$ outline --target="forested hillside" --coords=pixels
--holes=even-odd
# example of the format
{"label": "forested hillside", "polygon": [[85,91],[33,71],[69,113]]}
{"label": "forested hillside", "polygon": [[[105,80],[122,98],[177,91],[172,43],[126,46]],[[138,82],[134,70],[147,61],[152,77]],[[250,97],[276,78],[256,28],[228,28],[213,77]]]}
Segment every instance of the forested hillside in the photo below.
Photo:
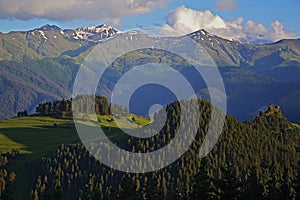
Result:
{"label": "forested hillside", "polygon": [[[300,127],[287,121],[279,107],[269,106],[268,110],[262,112],[253,120],[243,123],[238,121],[232,117],[227,116],[222,134],[217,144],[207,157],[200,159],[198,153],[207,129],[210,117],[211,105],[204,101],[199,101],[201,117],[198,130],[198,135],[188,151],[178,160],[164,169],[144,174],[137,174],[123,173],[107,167],[97,160],[80,144],[59,147],[53,156],[44,157],[40,169],[36,174],[36,184],[31,193],[31,199],[47,199],[51,198],[60,199],[101,199],[105,198],[112,199],[193,199],[197,198],[212,199],[296,199],[300,198],[299,173],[299,145]],[[168,119],[163,129],[159,134],[147,139],[139,139],[127,136],[127,139],[117,140],[117,145],[133,152],[144,152],[153,151],[167,145],[175,135],[179,126],[186,126],[177,122],[180,111],[179,103],[175,102],[166,108]],[[138,162],[131,165],[141,166]],[[95,153],[98,145],[94,145]]]}

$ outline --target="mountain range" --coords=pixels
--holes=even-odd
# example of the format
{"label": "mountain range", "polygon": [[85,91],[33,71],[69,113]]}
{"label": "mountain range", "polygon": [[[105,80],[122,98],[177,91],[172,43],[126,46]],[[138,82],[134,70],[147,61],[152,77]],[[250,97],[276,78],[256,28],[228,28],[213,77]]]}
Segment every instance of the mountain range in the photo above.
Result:
{"label": "mountain range", "polygon": [[[97,45],[103,43],[119,34],[129,34],[131,38],[145,33],[133,31],[124,33],[106,24],[98,26],[89,26],[72,30],[68,29],[64,30],[54,25],[48,25],[29,31],[12,32],[5,34],[0,33],[0,106],[0,118],[8,118],[16,115],[17,111],[26,110],[32,112],[38,103],[63,98],[69,98],[77,72],[86,55]],[[224,82],[227,95],[228,113],[243,121],[252,118],[270,102],[280,105],[283,112],[290,121],[300,123],[300,39],[284,39],[274,43],[264,44],[246,44],[225,39],[209,33],[203,29],[187,35],[201,44],[209,54],[219,68]],[[116,81],[131,66],[135,63],[142,64],[159,58],[163,58],[187,77],[199,93],[206,95],[205,86],[190,68],[185,67],[183,62],[159,51],[151,53],[145,52],[133,52],[129,59],[118,59],[111,67],[110,75],[105,79],[100,87],[109,95]],[[145,104],[152,102],[151,98],[146,98]]]}

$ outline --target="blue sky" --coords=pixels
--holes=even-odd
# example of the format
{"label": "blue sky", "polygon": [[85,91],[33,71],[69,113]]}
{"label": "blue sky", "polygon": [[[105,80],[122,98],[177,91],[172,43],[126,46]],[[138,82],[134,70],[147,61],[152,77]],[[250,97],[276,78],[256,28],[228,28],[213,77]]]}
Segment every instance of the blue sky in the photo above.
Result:
{"label": "blue sky", "polygon": [[[270,1],[254,0],[250,1],[242,0],[165,0],[110,0],[110,1],[98,0],[99,4],[92,5],[88,4],[86,0],[76,0],[60,1],[60,7],[52,3],[57,1],[44,0],[37,4],[35,0],[20,0],[10,1],[4,0],[0,0],[0,31],[5,33],[15,30],[27,30],[39,27],[45,24],[54,24],[64,28],[75,28],[90,25],[97,25],[107,22],[121,30],[126,30],[135,28],[141,26],[162,26],[167,25],[179,31],[183,31],[179,27],[185,17],[192,21],[193,27],[187,27],[189,31],[199,28],[209,29],[212,33],[220,33],[221,36],[230,37],[238,32],[241,38],[255,38],[250,32],[258,32],[266,35],[265,39],[276,40],[281,37],[294,38],[300,36],[300,0],[294,0],[281,1],[277,0]],[[207,28],[206,24],[220,17],[226,24],[221,31],[212,25]],[[237,19],[243,19],[237,23],[232,24],[231,22]],[[243,26],[238,30],[234,27],[241,25]],[[203,12],[208,9],[211,14]],[[241,34],[246,32],[247,36]],[[272,29],[279,31],[272,32]],[[194,16],[195,19],[188,18]],[[172,15],[168,15],[171,11]],[[288,32],[281,32],[283,30]]]}

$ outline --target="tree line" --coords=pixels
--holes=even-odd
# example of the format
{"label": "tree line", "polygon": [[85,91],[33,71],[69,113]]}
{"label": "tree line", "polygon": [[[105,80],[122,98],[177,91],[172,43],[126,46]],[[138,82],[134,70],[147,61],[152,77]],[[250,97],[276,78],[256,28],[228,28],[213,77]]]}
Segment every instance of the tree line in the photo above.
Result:
{"label": "tree line", "polygon": [[[94,97],[95,103],[94,102],[95,108],[94,106],[93,108],[91,103],[93,99],[93,95],[80,95],[76,97],[76,98],[68,100],[64,99],[62,100],[58,100],[51,102],[47,102],[39,104],[36,108],[36,112],[38,115],[45,116],[61,117],[72,116],[72,111],[76,113],[85,112],[85,113],[89,113],[96,112],[97,114],[106,115],[111,114],[110,107],[111,107],[106,98],[107,97],[100,96],[96,96]],[[71,102],[76,101],[76,108],[72,108],[73,103]]]}
{"label": "tree line", "polygon": [[[97,114],[104,115],[125,116],[129,116],[129,111],[127,107],[123,107],[119,105],[109,103],[106,97],[102,96],[84,95],[80,95],[75,98],[68,100],[64,99],[51,102],[47,102],[39,104],[36,108],[36,113],[41,116],[62,117],[75,116],[75,117],[81,113],[87,114],[95,112]],[[18,112],[17,116],[20,117],[28,115],[26,110],[21,112]],[[74,104],[76,106],[73,108]]]}

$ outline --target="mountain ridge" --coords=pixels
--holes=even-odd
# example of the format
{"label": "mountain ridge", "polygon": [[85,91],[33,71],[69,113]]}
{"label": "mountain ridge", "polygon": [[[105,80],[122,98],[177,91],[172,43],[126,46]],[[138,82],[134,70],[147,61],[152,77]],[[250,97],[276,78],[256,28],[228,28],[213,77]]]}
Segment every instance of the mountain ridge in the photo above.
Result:
{"label": "mountain ridge", "polygon": [[[25,55],[35,59],[40,59],[46,57],[57,57],[66,54],[67,51],[74,51],[82,49],[86,50],[95,43],[96,44],[103,42],[107,39],[124,32],[118,30],[107,24],[97,25],[99,26],[87,26],[74,29],[62,29],[55,25],[51,25],[47,24],[39,28],[21,32],[15,31],[5,34],[0,35],[0,40],[3,42],[0,45],[0,60],[7,59],[13,59],[21,61]],[[252,67],[255,65],[264,65],[266,61],[262,59],[269,56],[277,60],[283,57],[287,57],[296,62],[296,65],[300,65],[300,39],[283,39],[277,42],[257,45],[251,44],[245,44],[235,40],[229,40],[210,33],[203,29],[199,30],[186,35],[194,39],[202,45],[215,61],[218,66],[233,66]],[[289,45],[293,48],[288,48]],[[129,31],[124,33],[131,33]]]}
{"label": "mountain ridge", "polygon": [[[152,36],[135,30],[125,33],[112,30],[110,25],[84,27],[79,30],[83,38],[89,31],[93,34],[103,34],[104,41],[97,39],[93,42],[93,35],[86,40],[80,39],[74,39],[75,35],[74,30],[67,29],[63,30],[55,25],[45,25],[40,28],[25,32],[13,32],[6,34],[0,34],[0,86],[0,103],[6,107],[0,110],[1,118],[13,117],[13,113],[26,109],[31,112],[38,102],[53,100],[60,98],[69,98],[77,71],[85,57],[95,46],[102,43],[118,34],[128,34],[130,39],[142,34],[146,37]],[[259,109],[271,101],[280,104],[291,121],[298,121],[300,117],[297,111],[300,107],[293,99],[300,97],[300,77],[296,75],[300,74],[300,39],[283,40],[270,44],[251,45],[228,40],[209,33],[202,29],[187,35],[201,44],[215,62],[221,71],[228,95],[230,113],[241,120],[247,120],[254,113],[258,113]],[[185,70],[183,61],[176,59],[171,55],[167,55],[160,52],[146,51],[142,52],[134,52],[130,59],[119,59],[111,69],[111,75],[101,87],[109,95],[115,79],[120,76],[135,63],[141,64],[161,59],[166,61],[166,63],[176,67],[180,70]],[[204,92],[200,82],[193,72],[187,72],[187,76],[197,85],[197,92]],[[284,102],[290,102],[291,106]]]}
{"label": "mountain ridge", "polygon": [[[114,29],[115,32],[122,33],[128,32],[131,30],[122,31],[115,28],[109,24],[107,23],[102,23],[104,24],[83,26],[71,29],[72,28],[62,28],[54,24],[46,24],[40,27],[32,28],[34,29],[22,30],[16,30],[10,31],[6,33],[0,32],[0,35],[5,35],[13,33],[18,32],[24,33],[33,31],[38,30],[50,30],[48,29],[57,30],[69,31],[71,30],[73,31],[87,29],[93,30],[97,28],[101,28],[103,27],[107,29]],[[232,42],[238,42],[244,44],[250,44],[254,45],[265,44],[270,44],[279,43],[284,40],[300,40],[300,38],[289,39],[285,38],[280,39],[276,41],[268,41],[257,43],[250,43],[246,41],[242,41],[234,38],[226,39],[222,37],[217,34],[213,34],[209,32],[202,28],[200,28],[200,29],[187,34],[181,34],[184,35],[190,35],[194,33],[200,32],[204,32],[212,36],[216,36]],[[131,29],[134,30],[136,29]]]}

